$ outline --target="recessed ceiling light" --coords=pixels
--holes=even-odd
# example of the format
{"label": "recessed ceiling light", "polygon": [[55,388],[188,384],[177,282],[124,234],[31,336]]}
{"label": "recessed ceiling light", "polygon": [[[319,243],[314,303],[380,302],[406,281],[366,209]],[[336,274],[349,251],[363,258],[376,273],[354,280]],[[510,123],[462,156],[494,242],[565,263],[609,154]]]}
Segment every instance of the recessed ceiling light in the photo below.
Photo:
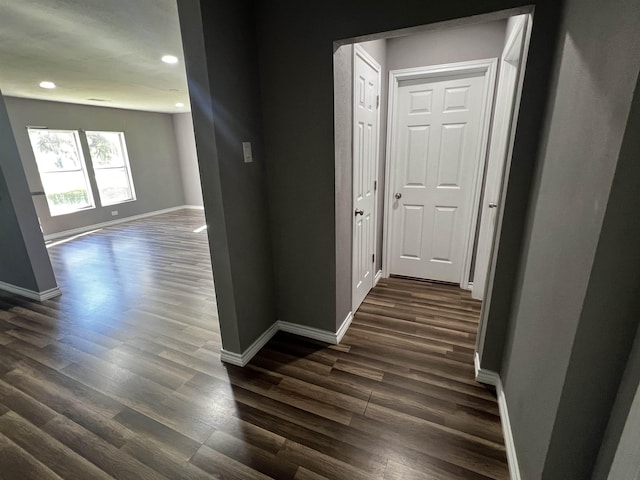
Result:
{"label": "recessed ceiling light", "polygon": [[185,104],[180,102],[179,102],[174,105],[179,108],[186,106],[185,105]]}
{"label": "recessed ceiling light", "polygon": [[170,64],[174,64],[178,62],[178,58],[172,55],[165,55],[160,59],[165,63]]}
{"label": "recessed ceiling light", "polygon": [[54,82],[48,81],[43,81],[38,85],[42,88],[48,89],[52,89],[56,88],[56,86]]}

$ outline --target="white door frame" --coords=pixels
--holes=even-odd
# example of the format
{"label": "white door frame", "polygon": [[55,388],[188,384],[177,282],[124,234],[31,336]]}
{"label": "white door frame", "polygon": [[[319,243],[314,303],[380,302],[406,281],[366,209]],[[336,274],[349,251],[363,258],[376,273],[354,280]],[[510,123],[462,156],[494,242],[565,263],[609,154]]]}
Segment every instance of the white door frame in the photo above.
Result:
{"label": "white door frame", "polygon": [[[355,73],[357,56],[361,58],[377,72],[378,82],[378,98],[381,96],[381,66],[364,48],[354,43],[352,69],[352,104],[351,127],[352,151],[351,149],[352,177],[352,189],[353,185],[355,145],[354,137],[355,129],[357,100],[355,95],[356,89],[356,77]],[[378,99],[376,110],[377,120],[376,133],[374,177],[377,185],[379,177],[380,143],[380,100]],[[378,201],[378,188],[374,188],[373,229],[374,233],[373,244],[374,255],[377,250]],[[353,265],[351,279],[352,289],[352,311],[354,314],[358,307],[354,302],[353,279]],[[351,214],[353,222],[353,213],[355,209],[353,192],[352,190],[351,201]],[[372,265],[372,287],[375,286],[374,276],[376,278],[375,265]],[[353,254],[354,242],[352,225],[352,237],[351,241],[352,263],[353,264]]]}
{"label": "white door frame", "polygon": [[[501,232],[507,184],[509,177],[521,100],[530,41],[533,24],[533,17],[529,12],[524,23],[524,39],[520,62],[520,68],[516,85],[515,98],[509,126],[510,127],[507,152],[504,163],[499,198],[496,215],[495,229],[492,240],[484,292],[476,342],[475,354],[481,362],[485,342],[489,311],[491,306],[491,294],[493,287],[493,277],[495,269],[495,256],[499,237]],[[520,30],[516,28],[514,34]]]}
{"label": "white door frame", "polygon": [[[505,43],[500,64],[499,80],[497,86],[495,110],[493,118],[489,156],[487,162],[484,184],[483,204],[480,209],[480,222],[478,240],[476,247],[476,259],[472,295],[474,299],[482,300],[485,295],[491,253],[497,221],[500,193],[503,181],[503,173],[510,154],[510,133],[515,127],[516,98],[521,72],[524,67],[523,60],[527,22],[529,15],[525,14],[514,18],[518,22]],[[495,212],[488,209],[488,202],[495,202]],[[495,214],[496,221],[491,225],[491,217]],[[493,193],[497,193],[496,197],[487,197]]]}
{"label": "white door frame", "polygon": [[386,279],[390,274],[391,244],[391,215],[393,198],[392,187],[395,183],[395,172],[392,155],[396,121],[396,111],[399,82],[407,80],[448,76],[458,74],[483,73],[486,79],[483,94],[480,137],[477,154],[480,161],[476,162],[474,174],[474,190],[470,217],[471,223],[466,235],[463,266],[460,281],[461,288],[468,289],[473,250],[474,239],[477,226],[480,197],[482,185],[482,178],[488,145],[490,121],[491,118],[498,58],[485,59],[461,62],[424,67],[394,70],[390,71],[389,78],[388,120],[385,171],[385,202],[383,248],[382,258],[383,275]]}

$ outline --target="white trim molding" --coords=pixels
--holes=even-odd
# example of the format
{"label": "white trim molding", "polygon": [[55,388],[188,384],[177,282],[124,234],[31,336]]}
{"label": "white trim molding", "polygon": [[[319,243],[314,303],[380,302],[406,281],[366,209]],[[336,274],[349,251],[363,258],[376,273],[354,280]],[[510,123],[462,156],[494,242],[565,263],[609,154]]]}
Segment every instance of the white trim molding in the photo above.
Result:
{"label": "white trim molding", "polygon": [[346,333],[353,320],[354,316],[352,312],[349,312],[342,324],[337,331],[335,335],[335,343],[333,344],[339,344]]}
{"label": "white trim molding", "polygon": [[221,349],[221,361],[237,366],[244,367],[264,346],[279,330],[279,322],[276,321],[255,341],[241,354],[236,353]]}
{"label": "white trim molding", "polygon": [[90,231],[115,225],[141,219],[172,212],[185,209],[203,209],[203,207],[187,205],[180,205],[182,206],[171,207],[169,208],[121,218],[105,222],[85,226],[69,230],[44,235],[45,241],[48,241],[71,236],[76,235]]}
{"label": "white trim molding", "polygon": [[336,332],[329,331],[283,321],[279,321],[279,329],[282,331],[313,339],[334,345],[339,344],[351,324],[353,317],[353,313],[349,312],[345,319]]}
{"label": "white trim molding", "polygon": [[0,282],[0,290],[19,295],[29,299],[34,300],[41,302],[54,298],[61,295],[62,293],[59,287],[56,287],[42,292],[38,292],[3,282]]}
{"label": "white trim molding", "polygon": [[244,352],[240,354],[221,349],[221,361],[238,366],[244,367],[259,351],[278,331],[282,331],[334,345],[339,344],[351,324],[353,317],[352,312],[349,312],[339,329],[335,332],[315,328],[283,321],[277,321],[268,329]]}
{"label": "white trim molding", "polygon": [[376,286],[382,277],[383,275],[382,269],[381,269],[375,274],[374,281],[374,287]]}
{"label": "white trim molding", "polygon": [[483,370],[480,366],[479,354],[476,352],[474,356],[475,377],[478,382],[496,387],[497,398],[500,414],[506,453],[511,480],[521,480],[521,478],[514,440],[509,417],[506,398],[503,387],[502,382],[498,373],[488,370]]}
{"label": "white trim molding", "polygon": [[[358,82],[357,75],[357,65],[358,57],[371,67],[377,73],[377,97],[376,118],[374,171],[373,174],[377,185],[379,178],[380,148],[381,126],[382,76],[382,72],[381,65],[360,45],[354,43],[353,48],[352,79],[352,99],[351,124],[352,130],[351,134],[352,138],[351,164],[353,171],[356,155],[356,141],[355,136],[356,132],[358,99],[356,97],[357,86]],[[351,260],[352,262],[352,285],[351,300],[352,311],[356,311],[360,304],[356,302],[355,293],[357,283],[354,278],[356,270],[354,264],[357,256],[355,254],[356,245],[354,241],[353,230],[356,226],[353,222],[352,227]],[[377,252],[377,230],[379,223],[380,212],[378,206],[378,197],[380,189],[374,187],[373,196],[374,200],[373,211],[373,238],[372,253]],[[351,213],[356,209],[356,198],[351,197],[352,204]],[[377,283],[374,277],[371,287],[372,289]],[[352,185],[355,180],[355,175],[352,179]],[[375,269],[375,263],[371,266]]]}

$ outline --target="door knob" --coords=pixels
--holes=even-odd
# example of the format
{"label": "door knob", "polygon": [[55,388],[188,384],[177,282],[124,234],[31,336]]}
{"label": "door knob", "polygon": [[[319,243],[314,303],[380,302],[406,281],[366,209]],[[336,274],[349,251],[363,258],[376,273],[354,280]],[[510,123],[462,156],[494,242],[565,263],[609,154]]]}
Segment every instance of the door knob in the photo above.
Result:
{"label": "door knob", "polygon": [[355,209],[355,216],[360,215],[362,216],[364,213],[365,212],[361,209]]}
{"label": "door knob", "polygon": [[497,203],[489,203],[488,206],[490,208],[497,208],[498,204],[497,206]]}
{"label": "door knob", "polygon": [[402,195],[400,192],[398,192],[394,194],[394,198],[397,199],[401,199]]}

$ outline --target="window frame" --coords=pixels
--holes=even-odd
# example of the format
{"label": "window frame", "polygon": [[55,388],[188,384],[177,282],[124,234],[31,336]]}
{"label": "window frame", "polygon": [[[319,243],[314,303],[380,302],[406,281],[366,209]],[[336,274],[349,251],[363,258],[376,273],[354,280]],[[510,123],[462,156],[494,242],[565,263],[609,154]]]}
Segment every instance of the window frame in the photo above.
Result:
{"label": "window frame", "polygon": [[[83,130],[87,144],[90,159],[91,163],[101,206],[106,207],[136,201],[137,199],[126,142],[125,131],[99,130]],[[89,144],[89,135],[94,134],[105,134],[117,134],[123,161],[123,165],[110,167],[101,167],[98,161],[95,160],[91,152],[91,148]],[[114,202],[105,202],[100,191],[100,185],[98,181],[99,170],[120,170],[125,169],[131,193],[131,198]]]}
{"label": "window frame", "polygon": [[[27,135],[29,139],[40,181],[51,217],[55,217],[72,214],[97,208],[94,195],[88,166],[85,157],[79,130],[36,127],[27,127]],[[80,164],[80,168],[63,170],[41,170],[41,166],[37,158],[41,150],[34,145],[34,141],[31,135],[31,131],[46,131],[50,133],[71,133],[74,138],[76,151]],[[71,172],[82,172],[85,184],[89,205],[69,211],[54,213],[55,207],[51,202],[43,178],[44,176],[53,175],[66,174]]]}

